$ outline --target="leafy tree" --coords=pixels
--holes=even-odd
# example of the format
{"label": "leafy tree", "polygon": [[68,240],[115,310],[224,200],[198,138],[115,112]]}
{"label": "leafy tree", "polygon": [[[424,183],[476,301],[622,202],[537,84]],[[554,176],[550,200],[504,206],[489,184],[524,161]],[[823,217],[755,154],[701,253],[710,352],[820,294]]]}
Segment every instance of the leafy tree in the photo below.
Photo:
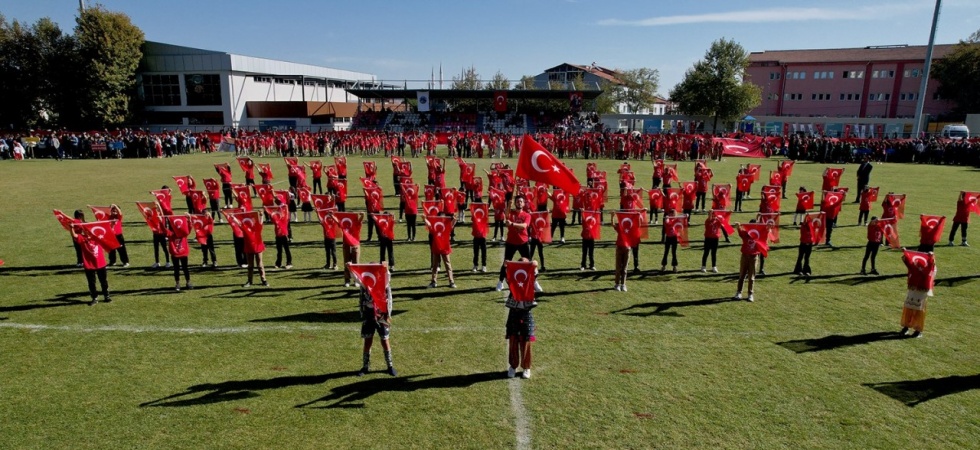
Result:
{"label": "leafy tree", "polygon": [[10,23],[0,14],[0,96],[4,101],[4,108],[0,109],[0,123],[20,128],[41,126],[51,124],[45,117],[54,118],[59,100],[65,97],[62,87],[65,78],[63,58],[71,54],[72,42],[71,37],[63,35],[59,27],[48,18],[39,19],[36,23],[28,27],[16,21]]}
{"label": "leafy tree", "polygon": [[535,85],[535,80],[534,76],[529,75],[525,75],[521,77],[519,84],[514,89],[530,90],[534,90],[538,88]]}
{"label": "leafy tree", "polygon": [[499,70],[493,77],[490,82],[486,84],[485,88],[489,90],[509,90],[511,86],[510,82]]}
{"label": "leafy tree", "polygon": [[659,84],[659,72],[655,69],[643,68],[624,70],[617,70],[617,78],[623,83],[618,89],[613,89],[612,95],[616,102],[626,105],[627,111],[634,114],[645,109],[652,109],[656,101]]}
{"label": "leafy tree", "polygon": [[135,85],[135,73],[142,57],[141,47],[144,42],[144,34],[125,14],[109,11],[100,5],[84,9],[77,18],[74,32],[77,43],[77,79],[81,81],[77,92],[79,119],[83,124],[95,126],[117,125],[124,123],[130,117],[130,101]]}
{"label": "leafy tree", "polygon": [[459,76],[453,76],[452,81],[451,89],[462,90],[477,90],[483,87],[479,74],[476,72],[475,68],[471,66],[470,68],[464,69]]}
{"label": "leafy tree", "polygon": [[761,102],[761,88],[745,80],[746,69],[749,63],[748,54],[742,46],[734,41],[723,38],[712,43],[702,60],[695,63],[693,67],[687,70],[683,79],[670,93],[671,100],[677,104],[678,110],[685,114],[710,116],[714,118],[713,129],[717,130],[719,120],[729,123],[736,121]]}
{"label": "leafy tree", "polygon": [[622,86],[611,81],[605,79],[599,82],[599,89],[603,92],[596,99],[594,103],[596,112],[600,114],[613,114],[618,113],[616,108],[617,100],[621,94],[618,92],[623,89]]}
{"label": "leafy tree", "polygon": [[961,41],[943,58],[934,63],[931,70],[931,78],[940,82],[937,92],[942,98],[953,100],[956,104],[954,111],[959,114],[972,113],[980,111],[980,85],[976,84],[980,77],[980,30],[976,30],[966,41]]}

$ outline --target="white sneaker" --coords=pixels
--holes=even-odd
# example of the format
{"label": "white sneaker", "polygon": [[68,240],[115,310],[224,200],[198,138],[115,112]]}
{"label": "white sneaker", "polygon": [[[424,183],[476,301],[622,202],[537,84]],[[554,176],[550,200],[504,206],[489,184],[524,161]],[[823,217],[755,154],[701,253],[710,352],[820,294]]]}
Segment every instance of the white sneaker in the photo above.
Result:
{"label": "white sneaker", "polygon": [[499,292],[503,290],[504,286],[504,282],[502,281],[498,281],[498,283],[495,290]]}
{"label": "white sneaker", "polygon": [[712,272],[714,273],[718,273],[718,268],[716,267],[712,267]]}
{"label": "white sneaker", "polygon": [[531,378],[531,370],[529,369],[524,369],[522,372],[521,376],[523,379],[527,379]]}
{"label": "white sneaker", "polygon": [[740,300],[742,299],[742,295],[741,292],[737,292],[733,297],[733,300]]}
{"label": "white sneaker", "polygon": [[248,267],[247,264],[243,264],[239,267],[243,268],[247,268]]}
{"label": "white sneaker", "polygon": [[560,243],[564,244],[566,243],[565,238],[561,238],[560,241]]}
{"label": "white sneaker", "polygon": [[706,273],[707,271],[705,266],[702,266],[700,270],[702,273]]}
{"label": "white sneaker", "polygon": [[345,283],[344,286],[346,288],[350,287],[350,283]]}
{"label": "white sneaker", "polygon": [[540,292],[544,292],[543,288],[541,286],[538,281],[535,281],[534,284],[534,291],[540,293]]}
{"label": "white sneaker", "polygon": [[754,302],[754,295],[751,293],[750,293],[747,298],[747,301],[750,302]]}
{"label": "white sneaker", "polygon": [[154,263],[151,267],[151,268],[156,269],[160,267],[161,266],[157,263]]}
{"label": "white sneaker", "polygon": [[513,378],[516,376],[516,372],[514,368],[512,367],[508,367],[507,373],[507,377],[509,378]]}
{"label": "white sneaker", "polygon": [[627,288],[625,284],[624,284],[622,285],[621,286],[621,291],[623,292],[627,292]]}
{"label": "white sneaker", "polygon": [[481,272],[485,273],[487,272],[487,268],[486,266],[482,266],[481,271]]}
{"label": "white sneaker", "polygon": [[621,285],[617,284],[614,286],[614,290],[619,291],[621,291]]}

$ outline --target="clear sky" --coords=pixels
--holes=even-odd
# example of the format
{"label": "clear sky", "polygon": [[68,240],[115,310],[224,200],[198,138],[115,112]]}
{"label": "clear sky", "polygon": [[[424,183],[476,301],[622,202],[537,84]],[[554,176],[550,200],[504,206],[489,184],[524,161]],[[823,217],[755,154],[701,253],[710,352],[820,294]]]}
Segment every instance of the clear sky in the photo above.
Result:
{"label": "clear sky", "polygon": [[[464,67],[473,66],[482,78],[488,80],[498,71],[513,81],[565,62],[624,69],[647,67],[660,71],[660,93],[665,95],[704,54],[712,41],[723,37],[737,41],[748,51],[793,49],[862,47],[870,45],[927,45],[934,0],[715,1],[597,0],[445,0],[267,1],[243,0],[100,0],[108,9],[125,13],[153,41],[370,73],[385,81],[428,80],[433,72],[438,80],[440,64],[447,82]],[[2,0],[0,10],[8,19],[31,23],[47,15],[69,33],[74,26],[79,0]],[[943,0],[936,43],[955,43],[980,29],[980,0]]]}

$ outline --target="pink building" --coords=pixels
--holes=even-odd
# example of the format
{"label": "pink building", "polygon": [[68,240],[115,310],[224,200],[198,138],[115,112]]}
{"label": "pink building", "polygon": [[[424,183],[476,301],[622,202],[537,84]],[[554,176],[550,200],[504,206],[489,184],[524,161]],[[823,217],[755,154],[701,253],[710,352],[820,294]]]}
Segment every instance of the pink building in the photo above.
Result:
{"label": "pink building", "polygon": [[[762,103],[749,113],[754,116],[868,118],[913,118],[922,79],[927,46],[907,46],[903,45],[858,48],[766,51],[751,53],[747,79],[762,88]],[[951,102],[939,98],[936,94],[938,83],[930,79],[925,100],[924,113],[935,117],[949,112],[953,106]],[[954,45],[935,45],[933,55],[933,61],[943,58]]]}

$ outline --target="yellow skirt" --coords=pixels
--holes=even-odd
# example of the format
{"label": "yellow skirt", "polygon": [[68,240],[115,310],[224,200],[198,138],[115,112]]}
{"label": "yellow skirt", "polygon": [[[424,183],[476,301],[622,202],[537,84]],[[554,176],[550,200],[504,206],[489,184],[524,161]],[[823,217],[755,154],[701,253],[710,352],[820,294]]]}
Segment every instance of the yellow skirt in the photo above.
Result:
{"label": "yellow skirt", "polygon": [[924,323],[926,315],[926,298],[931,295],[931,292],[912,291],[908,291],[906,301],[902,311],[901,324],[902,328],[910,328],[919,332],[924,332]]}

